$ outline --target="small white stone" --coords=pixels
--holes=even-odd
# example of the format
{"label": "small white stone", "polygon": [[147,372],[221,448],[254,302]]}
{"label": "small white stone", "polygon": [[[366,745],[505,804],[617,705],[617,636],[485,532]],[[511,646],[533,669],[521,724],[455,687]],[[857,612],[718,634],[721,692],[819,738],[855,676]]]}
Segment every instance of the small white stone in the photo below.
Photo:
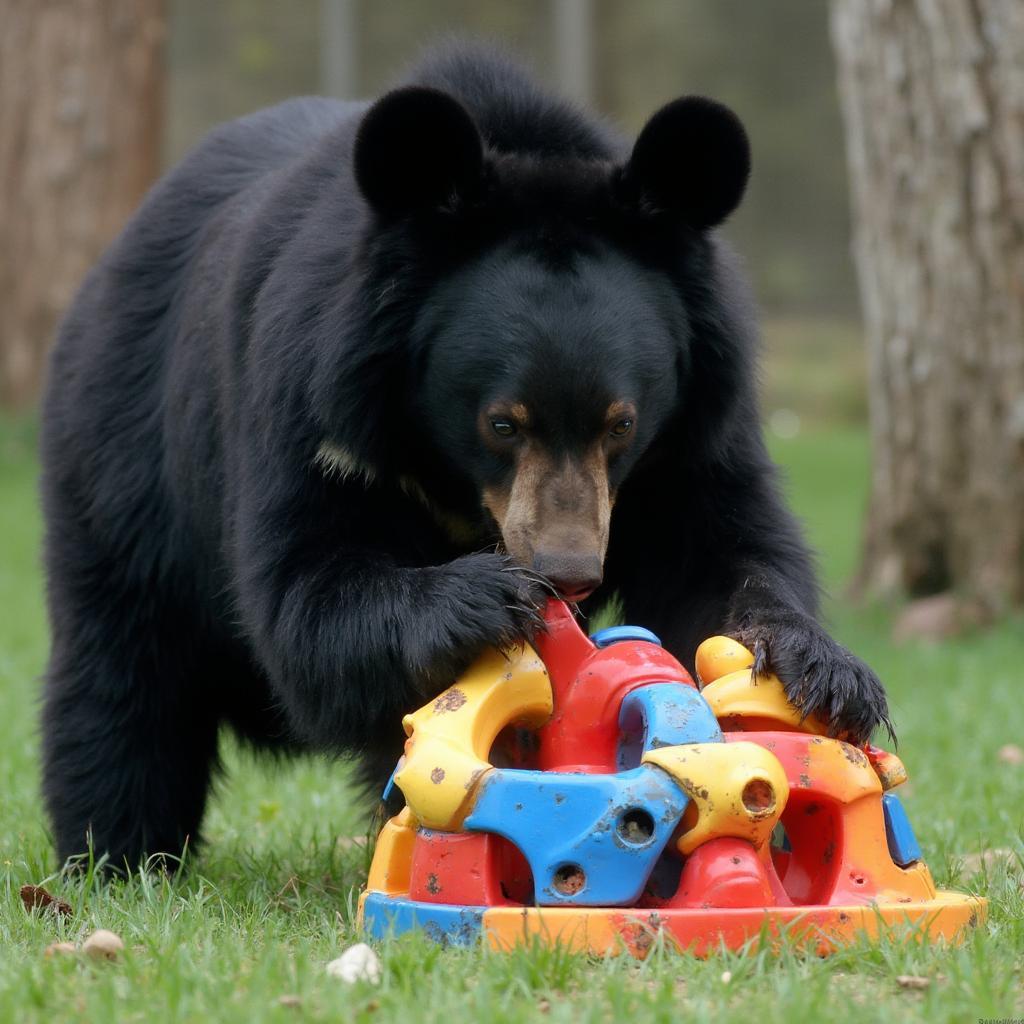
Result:
{"label": "small white stone", "polygon": [[731,971],[727,970],[721,973],[721,982],[726,985],[730,983],[732,979],[732,975]]}
{"label": "small white stone", "polygon": [[360,943],[349,948],[338,958],[328,963],[326,969],[328,974],[350,984],[362,980],[377,984],[381,976],[381,962],[371,947],[364,943]]}

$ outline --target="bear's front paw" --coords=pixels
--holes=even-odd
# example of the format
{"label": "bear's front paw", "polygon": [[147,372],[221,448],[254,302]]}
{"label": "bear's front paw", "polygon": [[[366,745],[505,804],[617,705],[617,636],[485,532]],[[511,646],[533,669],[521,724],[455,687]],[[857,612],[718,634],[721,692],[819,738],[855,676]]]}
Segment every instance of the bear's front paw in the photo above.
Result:
{"label": "bear's front paw", "polygon": [[479,553],[460,558],[430,571],[431,579],[423,594],[423,628],[406,644],[406,658],[424,695],[432,696],[449,685],[485,650],[491,648],[506,649],[530,640],[544,628],[543,609],[546,599],[552,592],[550,586],[536,574],[518,567],[508,557],[494,553]]}
{"label": "bear's front paw", "polygon": [[550,584],[536,573],[518,566],[506,555],[486,553],[467,556],[451,564],[460,573],[459,588],[469,601],[468,621],[464,623],[466,644],[488,647],[508,648],[531,639],[545,627],[543,612],[546,599],[554,593]]}
{"label": "bear's front paw", "polygon": [[772,673],[779,677],[791,702],[804,715],[818,715],[830,724],[831,734],[857,744],[866,743],[877,726],[883,725],[891,738],[895,739],[883,686],[872,670],[845,648],[836,642],[810,617],[797,613],[784,613],[735,632],[736,639],[753,652],[755,659],[753,670],[756,674]]}

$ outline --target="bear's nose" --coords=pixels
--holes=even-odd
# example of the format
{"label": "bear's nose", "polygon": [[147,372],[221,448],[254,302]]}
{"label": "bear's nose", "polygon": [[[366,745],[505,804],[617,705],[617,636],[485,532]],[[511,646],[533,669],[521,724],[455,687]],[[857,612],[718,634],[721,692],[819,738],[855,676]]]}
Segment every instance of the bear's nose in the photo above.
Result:
{"label": "bear's nose", "polygon": [[537,552],[533,560],[533,568],[548,578],[566,601],[581,601],[600,585],[603,575],[602,560],[596,555],[588,554]]}

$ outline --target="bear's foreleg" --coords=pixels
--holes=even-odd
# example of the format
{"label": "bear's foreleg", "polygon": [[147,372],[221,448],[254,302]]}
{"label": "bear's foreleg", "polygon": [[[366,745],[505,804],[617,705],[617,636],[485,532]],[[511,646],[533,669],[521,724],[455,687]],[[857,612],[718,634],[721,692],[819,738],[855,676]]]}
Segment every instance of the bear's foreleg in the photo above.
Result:
{"label": "bear's foreleg", "polygon": [[544,591],[500,554],[478,552],[438,566],[404,567],[385,556],[349,549],[315,565],[304,564],[297,552],[277,563],[278,572],[264,560],[264,572],[249,575],[242,602],[247,625],[258,658],[286,712],[292,730],[301,741],[327,751],[359,751],[374,756],[392,752],[402,716],[452,683],[485,648],[508,646],[532,635],[541,624],[540,611]]}
{"label": "bear's foreleg", "polygon": [[870,668],[830,637],[818,620],[818,596],[811,557],[796,522],[778,495],[771,466],[753,453],[703,479],[694,479],[680,502],[649,500],[622,504],[620,521],[613,520],[612,543],[616,546],[614,578],[608,581],[621,597],[627,618],[658,632],[675,655],[691,666],[697,644],[713,632],[728,632],[755,653],[757,672],[773,672],[781,679],[792,702],[804,713],[817,713],[830,722],[834,731],[855,741],[865,741],[878,724],[891,730],[884,688]]}

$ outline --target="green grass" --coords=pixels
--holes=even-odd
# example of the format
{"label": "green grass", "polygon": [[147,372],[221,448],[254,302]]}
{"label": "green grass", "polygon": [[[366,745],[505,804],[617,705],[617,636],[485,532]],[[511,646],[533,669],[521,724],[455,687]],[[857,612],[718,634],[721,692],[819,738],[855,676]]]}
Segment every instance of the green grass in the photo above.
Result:
{"label": "green grass", "polygon": [[[103,887],[91,877],[60,878],[37,795],[36,695],[47,644],[38,561],[39,533],[31,426],[0,425],[0,854],[0,1021],[279,1021],[312,1020],[521,1021],[540,1015],[560,1021],[791,1021],[856,1016],[860,1021],[947,1020],[1023,1016],[1024,914],[1019,874],[1000,867],[988,875],[963,872],[962,856],[991,846],[1021,849],[1024,767],[1001,763],[996,750],[1024,735],[1019,675],[1024,647],[1020,620],[940,647],[891,645],[885,609],[852,610],[834,601],[829,610],[835,633],[874,664],[888,684],[911,781],[906,804],[937,881],[984,892],[992,899],[992,919],[959,950],[893,943],[851,948],[826,961],[794,954],[720,955],[700,963],[659,949],[642,965],[622,957],[598,962],[556,950],[527,950],[505,955],[478,950],[443,951],[413,937],[383,945],[384,977],[381,986],[346,986],[325,976],[324,964],[355,939],[352,924],[355,898],[366,867],[362,849],[338,840],[364,831],[366,815],[347,795],[344,767],[313,761],[274,767],[227,748],[227,769],[208,818],[209,844],[189,873],[175,881],[145,876]],[[837,593],[854,563],[867,466],[866,439],[853,427],[812,428],[775,443],[796,506],[821,549],[826,580]],[[116,965],[43,958],[45,945],[57,939],[75,939],[102,925],[122,934],[129,950]],[[26,882],[43,883],[74,905],[74,917],[65,923],[23,912],[17,889]],[[932,979],[925,991],[902,990],[895,979],[905,973]],[[278,1002],[285,995],[301,998],[298,1007]]]}

